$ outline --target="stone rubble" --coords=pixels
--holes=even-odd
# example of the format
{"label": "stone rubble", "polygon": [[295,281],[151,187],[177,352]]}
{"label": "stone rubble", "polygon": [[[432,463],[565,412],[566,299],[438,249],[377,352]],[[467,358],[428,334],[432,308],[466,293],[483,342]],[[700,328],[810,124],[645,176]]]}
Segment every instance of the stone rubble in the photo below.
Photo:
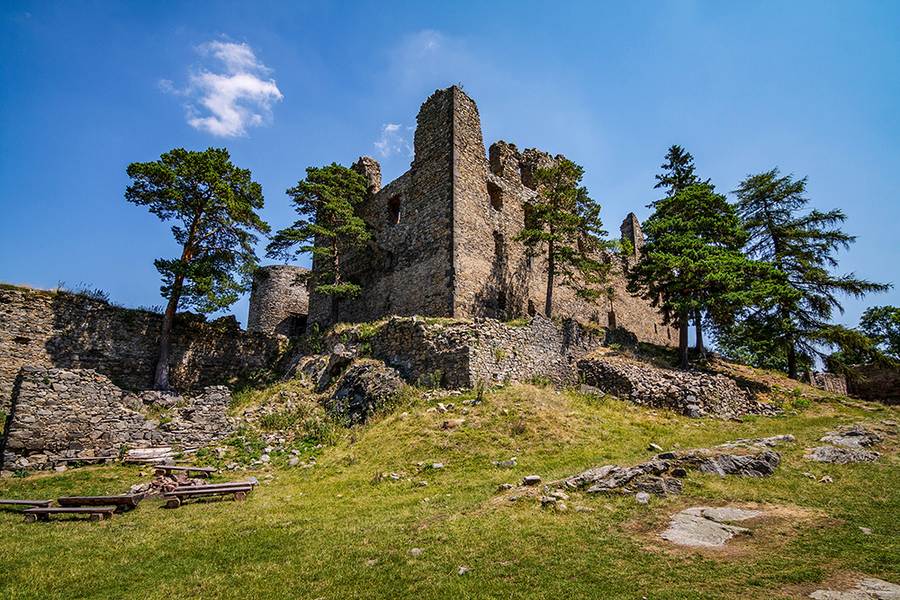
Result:
{"label": "stone rubble", "polygon": [[749,414],[774,415],[779,411],[773,406],[756,401],[750,393],[739,387],[733,379],[720,374],[712,375],[695,371],[684,371],[660,368],[621,356],[607,355],[592,355],[577,362],[578,373],[583,382],[604,392],[641,405],[658,408],[668,408],[686,416],[696,418],[705,416],[726,419],[736,418]]}

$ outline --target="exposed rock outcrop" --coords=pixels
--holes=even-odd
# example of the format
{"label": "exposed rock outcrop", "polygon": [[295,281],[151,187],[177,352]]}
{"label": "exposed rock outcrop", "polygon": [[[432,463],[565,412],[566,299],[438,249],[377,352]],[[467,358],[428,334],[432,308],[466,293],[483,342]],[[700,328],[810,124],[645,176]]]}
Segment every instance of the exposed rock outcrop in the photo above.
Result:
{"label": "exposed rock outcrop", "polygon": [[746,528],[733,525],[730,523],[743,521],[763,515],[761,511],[749,510],[727,507],[722,508],[700,507],[693,507],[681,511],[673,515],[668,528],[659,535],[664,539],[678,545],[693,547],[705,547],[712,548],[724,546],[726,542],[736,535],[749,534],[750,530]]}
{"label": "exposed rock outcrop", "polygon": [[374,361],[359,361],[350,366],[339,381],[334,392],[326,404],[326,408],[331,415],[348,425],[363,423],[378,410],[392,403],[398,396],[404,386],[404,382],[395,370],[381,363]]}
{"label": "exposed rock outcrop", "polygon": [[642,492],[660,495],[681,493],[683,483],[677,478],[684,477],[690,469],[721,475],[735,475],[749,477],[764,477],[773,474],[780,462],[780,455],[772,450],[744,453],[732,453],[717,449],[695,449],[659,454],[649,461],[630,467],[607,465],[586,470],[559,483],[570,489],[584,490],[588,493],[633,493]]}
{"label": "exposed rock outcrop", "polygon": [[845,464],[877,461],[881,454],[877,452],[860,449],[834,446],[820,446],[808,450],[804,457],[808,460],[819,462],[838,464]]}

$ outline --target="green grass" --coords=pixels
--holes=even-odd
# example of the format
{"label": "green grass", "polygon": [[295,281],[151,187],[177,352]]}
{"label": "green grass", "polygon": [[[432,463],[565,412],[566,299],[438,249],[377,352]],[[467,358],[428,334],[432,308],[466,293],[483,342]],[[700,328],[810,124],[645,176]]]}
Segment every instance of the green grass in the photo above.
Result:
{"label": "green grass", "polygon": [[[255,473],[264,483],[245,503],[223,502],[187,505],[177,510],[162,510],[157,502],[145,502],[138,510],[101,523],[79,521],[25,524],[16,512],[0,512],[0,597],[7,598],[573,598],[772,598],[804,596],[813,584],[835,575],[857,573],[900,582],[900,544],[896,535],[900,488],[896,456],[890,453],[874,464],[839,466],[804,462],[802,450],[835,425],[898,418],[898,409],[878,407],[872,411],[828,401],[793,407],[790,416],[730,422],[688,419],[666,412],[643,409],[612,399],[596,399],[547,387],[513,386],[484,393],[484,402],[462,413],[462,402],[475,394],[452,398],[455,410],[441,415],[423,401],[402,408],[365,427],[343,432],[335,444],[322,450],[314,469],[275,467]],[[638,504],[631,497],[572,496],[567,513],[542,510],[534,498],[511,503],[496,493],[497,485],[534,473],[551,481],[606,462],[633,463],[649,458],[648,443],[686,448],[779,433],[794,433],[798,443],[782,447],[783,463],[774,476],[766,479],[720,478],[693,472],[685,481],[685,495]],[[648,529],[687,504],[753,502],[803,509],[816,517],[791,523],[782,536],[753,539],[744,555],[667,551]],[[0,481],[0,497],[52,497],[67,494],[119,493],[140,480],[138,467],[97,467]],[[821,484],[802,475],[805,471],[833,477],[833,484]],[[497,469],[491,462],[517,456],[515,469]],[[467,419],[461,426],[444,430],[441,424],[450,417]],[[461,564],[473,569],[461,577],[456,572]],[[444,469],[424,469],[433,462],[444,462]],[[415,547],[425,550],[417,559],[408,554]],[[862,535],[859,526],[871,527],[873,535]],[[400,481],[378,476],[398,472]]]}

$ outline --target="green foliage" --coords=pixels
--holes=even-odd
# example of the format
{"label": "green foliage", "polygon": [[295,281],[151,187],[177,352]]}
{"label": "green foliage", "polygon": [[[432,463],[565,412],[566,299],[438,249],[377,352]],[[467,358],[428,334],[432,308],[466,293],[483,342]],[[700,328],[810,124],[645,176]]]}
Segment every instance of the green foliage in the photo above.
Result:
{"label": "green foliage", "polygon": [[211,313],[228,307],[248,288],[251,274],[256,265],[254,246],[258,233],[268,233],[269,227],[257,213],[264,205],[261,186],[253,180],[249,170],[235,167],[226,149],[210,148],[204,151],[190,151],[179,148],[165,153],[157,161],[129,164],[127,174],[133,180],[124,193],[127,201],[145,207],[163,221],[175,221],[171,232],[182,250],[180,258],[159,258],[154,263],[162,277],[161,294],[182,309],[191,308],[203,313]]}
{"label": "green foliage", "polygon": [[896,360],[900,360],[900,307],[890,306],[877,306],[868,308],[862,315],[859,324],[860,330],[874,342],[878,349],[886,355]]}
{"label": "green foliage", "polygon": [[[657,182],[653,189],[664,189],[667,199],[689,186],[704,183],[709,183],[709,179],[702,183],[696,175],[692,154],[679,145],[672,145],[665,156],[666,162],[661,165],[662,173],[655,175]],[[650,204],[651,208],[656,206],[658,201]]]}
{"label": "green foliage", "polygon": [[794,179],[791,175],[780,176],[778,168],[747,177],[735,192],[738,198],[737,209],[748,236],[745,251],[749,257],[772,264],[784,282],[772,286],[766,303],[753,305],[741,315],[742,328],[723,327],[716,333],[725,346],[750,346],[758,357],[769,351],[785,358],[784,370],[795,379],[802,364],[811,362],[813,357],[822,353],[820,344],[835,332],[828,329],[834,310],[842,311],[839,295],[861,297],[868,293],[887,290],[890,286],[857,278],[853,274],[837,275],[830,271],[837,266],[836,251],[849,247],[855,239],[838,228],[847,217],[839,210],[826,211],[807,210],[806,178]]}
{"label": "green foliage", "polygon": [[523,242],[530,252],[545,251],[547,258],[547,301],[544,314],[552,317],[552,293],[554,282],[572,288],[578,297],[590,301],[609,296],[612,292],[606,281],[610,266],[605,253],[614,246],[604,239],[606,235],[600,216],[600,205],[591,199],[586,188],[581,185],[583,169],[568,159],[559,158],[552,167],[538,169],[534,177],[540,191],[538,197],[527,209],[525,226],[515,238]]}
{"label": "green foliage", "polygon": [[108,293],[101,288],[82,282],[70,287],[65,282],[61,281],[57,285],[57,291],[79,296],[100,302],[110,304],[110,297]]}
{"label": "green foliage", "polygon": [[312,253],[315,273],[312,282],[312,291],[337,299],[356,296],[361,291],[358,284],[343,280],[341,260],[348,251],[361,246],[371,237],[365,222],[356,213],[356,208],[365,200],[367,193],[367,182],[364,176],[346,167],[334,163],[324,167],[310,167],[306,169],[306,178],[287,191],[300,218],[293,225],[277,232],[267,247],[267,256],[274,258],[292,259],[303,253]]}
{"label": "green foliage", "polygon": [[[728,321],[735,312],[754,300],[763,301],[770,293],[776,279],[769,265],[749,260],[740,250],[747,238],[734,209],[721,194],[715,193],[711,185],[705,183],[690,185],[678,191],[673,196],[657,201],[654,212],[644,224],[645,244],[639,261],[628,273],[629,292],[641,294],[661,310],[665,320],[686,327],[689,317],[704,312],[719,321]],[[682,336],[682,356],[686,358],[686,336]]]}

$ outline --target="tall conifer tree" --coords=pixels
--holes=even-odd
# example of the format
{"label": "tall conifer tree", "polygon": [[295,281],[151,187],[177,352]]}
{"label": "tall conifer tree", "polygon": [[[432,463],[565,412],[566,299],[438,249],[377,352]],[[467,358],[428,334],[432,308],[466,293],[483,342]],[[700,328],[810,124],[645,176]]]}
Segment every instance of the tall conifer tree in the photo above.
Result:
{"label": "tall conifer tree", "polygon": [[[872,292],[884,291],[891,286],[857,278],[854,274],[836,275],[831,270],[838,266],[836,251],[848,248],[856,238],[838,229],[846,218],[841,210],[820,211],[808,208],[809,200],[806,195],[807,178],[795,179],[790,175],[781,176],[778,168],[748,176],[735,191],[738,199],[737,211],[749,236],[745,250],[749,257],[770,263],[787,278],[788,286],[775,298],[774,307],[756,307],[745,313],[739,333],[725,328],[720,335],[726,344],[745,345],[762,344],[775,347],[784,359],[784,367],[789,377],[798,378],[800,362],[808,365],[814,356],[821,354],[817,344],[827,337],[829,324],[835,310],[843,311],[839,299],[841,295],[860,297]],[[732,339],[738,334],[742,340]]]}

